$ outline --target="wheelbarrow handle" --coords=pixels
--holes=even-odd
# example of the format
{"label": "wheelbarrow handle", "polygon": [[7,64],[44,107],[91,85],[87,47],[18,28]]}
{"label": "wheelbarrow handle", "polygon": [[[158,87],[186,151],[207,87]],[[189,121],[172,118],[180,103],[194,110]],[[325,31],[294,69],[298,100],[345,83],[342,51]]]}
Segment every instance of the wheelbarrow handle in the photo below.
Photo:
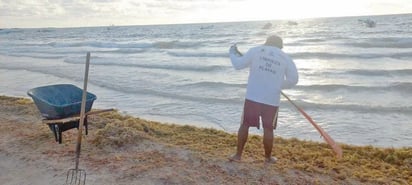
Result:
{"label": "wheelbarrow handle", "polygon": [[116,110],[112,108],[108,109],[106,109],[96,110],[92,111],[94,110],[88,112],[85,114],[86,116],[96,114],[107,112]]}

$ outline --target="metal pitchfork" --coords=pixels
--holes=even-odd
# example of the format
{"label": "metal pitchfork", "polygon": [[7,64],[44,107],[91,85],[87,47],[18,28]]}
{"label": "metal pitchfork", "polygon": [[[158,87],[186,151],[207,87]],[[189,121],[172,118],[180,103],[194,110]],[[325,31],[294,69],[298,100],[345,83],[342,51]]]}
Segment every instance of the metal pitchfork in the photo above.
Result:
{"label": "metal pitchfork", "polygon": [[75,168],[73,169],[69,169],[67,173],[66,181],[65,185],[85,185],[86,179],[86,171],[82,169],[79,169],[79,160],[81,147],[82,133],[84,123],[85,115],[85,109],[87,90],[88,74],[89,70],[90,56],[90,52],[87,52],[86,61],[85,74],[84,79],[84,83],[82,97],[80,116],[78,134],[76,147],[76,151]]}

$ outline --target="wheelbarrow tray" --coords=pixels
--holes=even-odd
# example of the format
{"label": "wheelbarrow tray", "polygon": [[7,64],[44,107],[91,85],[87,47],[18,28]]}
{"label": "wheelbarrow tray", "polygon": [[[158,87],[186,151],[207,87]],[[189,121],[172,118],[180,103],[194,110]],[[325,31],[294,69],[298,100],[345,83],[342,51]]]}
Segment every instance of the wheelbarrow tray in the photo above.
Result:
{"label": "wheelbarrow tray", "polygon": [[[83,90],[80,88],[71,84],[58,84],[54,85],[51,85],[39,87],[34,88],[29,90],[27,93],[33,100],[36,106],[39,110],[42,116],[46,119],[59,119],[68,117],[80,114],[81,105],[82,99],[82,94]],[[91,110],[93,103],[97,98],[93,93],[87,92],[86,100],[85,113]]]}

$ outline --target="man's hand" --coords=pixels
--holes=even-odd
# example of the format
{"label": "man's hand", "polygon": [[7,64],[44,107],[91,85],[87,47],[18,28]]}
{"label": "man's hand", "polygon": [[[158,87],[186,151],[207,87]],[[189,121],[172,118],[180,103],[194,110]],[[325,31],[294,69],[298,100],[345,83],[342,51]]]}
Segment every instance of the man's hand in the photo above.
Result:
{"label": "man's hand", "polygon": [[229,52],[231,54],[235,54],[237,56],[241,56],[243,55],[239,52],[236,44],[235,44],[231,46]]}
{"label": "man's hand", "polygon": [[229,52],[229,53],[234,54],[236,54],[237,49],[237,45],[235,44],[231,46]]}

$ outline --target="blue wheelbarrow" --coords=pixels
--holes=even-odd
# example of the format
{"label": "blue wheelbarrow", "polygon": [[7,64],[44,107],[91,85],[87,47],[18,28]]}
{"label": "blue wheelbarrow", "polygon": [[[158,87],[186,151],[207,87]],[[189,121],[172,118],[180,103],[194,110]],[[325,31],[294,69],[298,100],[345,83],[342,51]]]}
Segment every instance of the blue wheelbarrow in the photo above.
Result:
{"label": "blue wheelbarrow", "polygon": [[[56,142],[62,143],[62,132],[74,128],[79,128],[79,122],[80,118],[79,116],[81,108],[82,96],[83,91],[82,89],[70,84],[57,84],[55,85],[51,85],[39,87],[34,88],[29,90],[27,93],[33,100],[36,106],[39,110],[43,118],[43,123],[46,123],[53,132],[55,137]],[[85,112],[90,114],[93,103],[97,98],[97,96],[87,91],[86,100]],[[87,113],[84,119],[85,134],[88,135]]]}

